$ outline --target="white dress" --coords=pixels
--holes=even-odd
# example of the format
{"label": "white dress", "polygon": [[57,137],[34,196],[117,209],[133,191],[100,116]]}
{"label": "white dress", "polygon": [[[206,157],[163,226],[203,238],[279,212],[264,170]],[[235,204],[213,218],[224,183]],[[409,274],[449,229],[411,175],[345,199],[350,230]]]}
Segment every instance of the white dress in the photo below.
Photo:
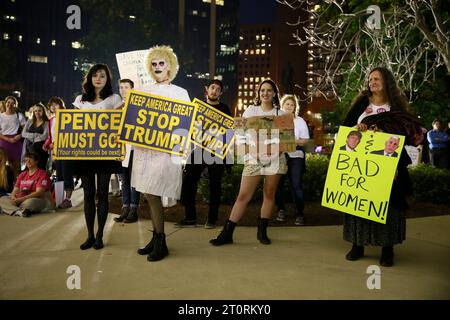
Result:
{"label": "white dress", "polygon": [[[138,192],[161,196],[165,207],[176,205],[176,199],[180,199],[182,182],[182,170],[181,157],[136,146],[134,146],[133,165],[131,180],[131,186],[135,188]],[[142,91],[164,97],[190,102],[188,92],[182,88],[172,84],[168,85],[155,84],[151,84],[142,88]]]}

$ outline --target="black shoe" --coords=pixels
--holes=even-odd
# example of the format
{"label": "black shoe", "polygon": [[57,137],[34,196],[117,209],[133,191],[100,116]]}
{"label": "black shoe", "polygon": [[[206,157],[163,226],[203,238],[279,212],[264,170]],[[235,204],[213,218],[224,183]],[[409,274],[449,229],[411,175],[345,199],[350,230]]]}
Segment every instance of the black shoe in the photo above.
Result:
{"label": "black shoe", "polygon": [[386,267],[390,267],[394,265],[394,258],[393,247],[391,246],[389,247],[383,247],[382,250],[382,254],[379,261],[380,265]]}
{"label": "black shoe", "polygon": [[96,241],[94,237],[88,237],[86,241],[82,244],[80,245],[80,249],[83,250],[89,249],[90,248],[94,245],[95,241]]}
{"label": "black shoe", "polygon": [[98,250],[103,248],[104,246],[102,239],[100,238],[101,239],[96,239],[94,244],[93,245],[94,249]]}
{"label": "black shoe", "polygon": [[115,217],[114,220],[116,222],[123,222],[127,217],[130,211],[130,208],[128,207],[122,207],[122,213],[119,217]]}
{"label": "black shoe", "polygon": [[137,207],[131,207],[129,213],[127,217],[125,218],[124,223],[133,223],[139,220],[138,219]]}
{"label": "black shoe", "polygon": [[154,245],[156,238],[156,233],[157,232],[153,231],[153,236],[151,240],[145,247],[137,249],[137,253],[140,255],[147,255],[151,253],[153,251]]}
{"label": "black shoe", "polygon": [[32,211],[28,209],[24,209],[22,212],[22,217],[31,217],[33,213]]}
{"label": "black shoe", "polygon": [[236,224],[236,223],[229,220],[227,220],[221,232],[218,237],[209,241],[212,245],[216,246],[220,246],[225,244],[229,244],[233,243],[233,241],[232,237]]}
{"label": "black shoe", "polygon": [[181,221],[175,224],[175,227],[179,228],[188,227],[196,227],[197,223],[198,222],[194,219],[190,220],[191,219],[182,219]]}
{"label": "black shoe", "polygon": [[352,249],[347,253],[346,258],[347,260],[351,261],[355,261],[364,256],[364,246],[358,246],[354,244],[353,243]]}
{"label": "black shoe", "polygon": [[154,244],[152,252],[148,255],[147,260],[150,261],[157,261],[161,260],[169,254],[165,239],[165,234],[163,233],[156,233]]}
{"label": "black shoe", "polygon": [[268,238],[267,233],[267,228],[269,220],[270,219],[262,218],[258,218],[257,237],[257,238],[260,242],[261,243],[266,245],[271,244],[271,240]]}

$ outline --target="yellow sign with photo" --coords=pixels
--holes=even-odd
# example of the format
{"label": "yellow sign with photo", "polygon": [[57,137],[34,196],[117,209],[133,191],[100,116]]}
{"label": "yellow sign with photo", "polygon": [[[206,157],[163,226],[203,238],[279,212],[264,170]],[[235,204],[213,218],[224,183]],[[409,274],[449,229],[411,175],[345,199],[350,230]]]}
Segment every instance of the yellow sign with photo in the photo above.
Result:
{"label": "yellow sign with photo", "polygon": [[396,175],[396,170],[401,152],[404,146],[405,137],[400,135],[369,131],[361,132],[349,127],[341,126],[339,130],[331,157],[322,198],[322,206],[384,224],[386,223],[392,185]]}

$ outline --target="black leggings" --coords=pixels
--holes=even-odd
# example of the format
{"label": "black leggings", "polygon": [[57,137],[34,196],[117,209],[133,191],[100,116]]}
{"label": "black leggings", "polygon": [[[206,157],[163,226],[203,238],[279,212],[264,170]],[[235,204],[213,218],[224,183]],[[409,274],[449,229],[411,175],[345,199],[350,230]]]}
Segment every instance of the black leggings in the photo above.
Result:
{"label": "black leggings", "polygon": [[84,191],[84,207],[85,217],[88,233],[88,237],[93,238],[94,236],[94,228],[96,209],[96,194],[98,197],[98,205],[97,210],[98,222],[97,239],[102,239],[104,226],[105,226],[108,214],[109,206],[108,198],[109,184],[111,173],[97,173],[97,194],[96,191],[95,178],[95,174],[84,175],[81,177]]}

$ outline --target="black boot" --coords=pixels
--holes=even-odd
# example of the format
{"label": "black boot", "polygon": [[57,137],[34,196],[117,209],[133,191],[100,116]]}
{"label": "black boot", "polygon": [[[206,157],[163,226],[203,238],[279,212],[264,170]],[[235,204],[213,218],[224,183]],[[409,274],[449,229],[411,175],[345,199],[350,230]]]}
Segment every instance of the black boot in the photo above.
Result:
{"label": "black boot", "polygon": [[95,237],[93,236],[89,236],[86,241],[82,244],[80,245],[80,249],[83,250],[85,250],[90,248],[94,245],[95,241]]}
{"label": "black boot", "polygon": [[120,222],[124,221],[127,217],[129,213],[130,209],[129,207],[122,207],[122,214],[118,217],[114,218],[115,223],[116,222]]}
{"label": "black boot", "polygon": [[358,246],[355,244],[353,244],[352,249],[347,253],[346,258],[346,259],[351,261],[355,261],[364,256],[364,246]]}
{"label": "black boot", "polygon": [[258,218],[257,238],[262,244],[266,244],[267,245],[271,243],[271,240],[268,238],[267,233],[267,228],[269,220],[270,219],[262,218]]}
{"label": "black boot", "polygon": [[236,225],[237,224],[227,219],[222,230],[218,237],[216,239],[212,239],[211,238],[210,243],[215,246],[218,246],[226,244],[233,243],[232,235],[234,231]]}
{"label": "black boot", "polygon": [[[100,231],[99,229],[98,231],[95,238],[95,243],[93,244],[93,248],[96,250],[102,249],[104,246],[103,239],[103,229],[102,227]],[[100,225],[99,228],[100,229]]]}
{"label": "black boot", "polygon": [[169,254],[165,239],[165,234],[163,233],[156,233],[155,241],[154,242],[153,249],[146,259],[149,261],[157,261],[161,260]]}
{"label": "black boot", "polygon": [[145,247],[137,249],[137,253],[140,255],[147,255],[151,253],[154,247],[154,245],[156,238],[156,233],[157,232],[153,231],[153,236],[151,240]]}
{"label": "black boot", "polygon": [[382,247],[382,254],[379,261],[380,265],[386,267],[390,267],[394,265],[394,257],[393,246],[390,246],[386,247]]}
{"label": "black boot", "polygon": [[137,221],[138,220],[137,207],[131,207],[128,216],[125,218],[124,223],[132,223]]}

